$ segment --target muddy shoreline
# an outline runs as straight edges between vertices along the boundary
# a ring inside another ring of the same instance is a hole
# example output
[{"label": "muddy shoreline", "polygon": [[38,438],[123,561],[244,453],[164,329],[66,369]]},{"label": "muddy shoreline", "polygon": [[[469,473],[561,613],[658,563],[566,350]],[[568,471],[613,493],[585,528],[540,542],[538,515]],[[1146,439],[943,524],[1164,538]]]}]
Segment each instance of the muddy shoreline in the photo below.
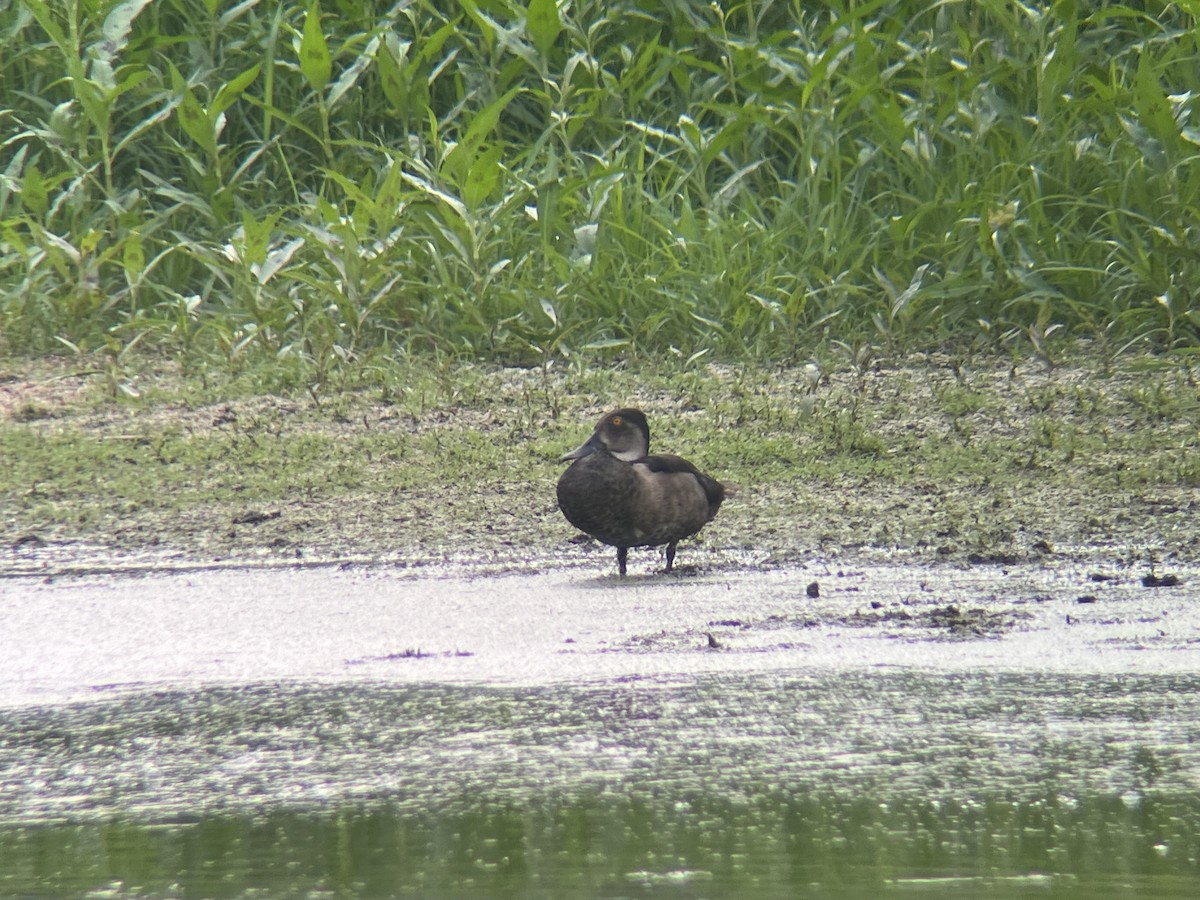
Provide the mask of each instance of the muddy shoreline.
[{"label": "muddy shoreline", "polygon": [[[553,497],[562,449],[578,443],[602,408],[634,402],[650,414],[655,449],[684,453],[733,488],[718,518],[679,550],[682,565],[707,553],[755,560],[766,568],[820,558],[995,564],[1080,559],[1143,569],[1200,562],[1200,531],[1195,526],[1200,469],[1200,393],[1189,367],[1152,358],[1130,359],[1115,367],[1092,359],[1048,371],[1040,364],[924,357],[868,370],[771,369],[633,370],[587,373],[461,367],[434,375],[413,371],[406,393],[359,385],[283,397],[246,394],[237,382],[197,384],[168,362],[147,359],[131,380],[138,398],[108,395],[104,375],[61,360],[0,360],[0,450],[7,464],[0,473],[0,573],[114,568],[125,564],[225,566],[345,561],[403,565],[462,557],[521,567],[589,551],[557,511]],[[647,551],[630,560],[633,570],[654,570],[662,561]]]}]

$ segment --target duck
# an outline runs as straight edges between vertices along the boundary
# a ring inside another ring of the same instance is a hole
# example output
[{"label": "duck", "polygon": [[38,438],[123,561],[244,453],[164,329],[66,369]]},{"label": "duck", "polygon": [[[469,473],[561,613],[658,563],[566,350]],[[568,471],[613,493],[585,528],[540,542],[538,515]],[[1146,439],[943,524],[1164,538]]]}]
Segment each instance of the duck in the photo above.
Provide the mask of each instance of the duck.
[{"label": "duck", "polygon": [[668,454],[650,454],[650,431],[646,415],[637,408],[623,408],[604,414],[585,443],[560,457],[559,462],[572,461],[557,483],[557,497],[560,510],[572,525],[602,542],[616,548],[619,576],[626,576],[629,548],[666,546],[666,572],[672,572],[678,542],[693,535],[715,517],[725,497],[725,486],[682,457]]}]

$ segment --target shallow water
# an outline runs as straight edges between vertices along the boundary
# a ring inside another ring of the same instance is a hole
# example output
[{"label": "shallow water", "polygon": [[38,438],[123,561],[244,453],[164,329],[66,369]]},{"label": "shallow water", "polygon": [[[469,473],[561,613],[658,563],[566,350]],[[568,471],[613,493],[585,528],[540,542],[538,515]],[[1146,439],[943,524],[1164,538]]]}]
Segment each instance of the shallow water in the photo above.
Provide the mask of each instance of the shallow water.
[{"label": "shallow water", "polygon": [[990,897],[1194,897],[1200,883],[1200,639],[1190,575],[1178,589],[1145,589],[1131,574],[1040,568],[811,567],[616,580],[589,568],[522,574],[315,570],[0,581],[5,645],[0,670],[0,896],[101,896],[854,897],[878,894]]}]

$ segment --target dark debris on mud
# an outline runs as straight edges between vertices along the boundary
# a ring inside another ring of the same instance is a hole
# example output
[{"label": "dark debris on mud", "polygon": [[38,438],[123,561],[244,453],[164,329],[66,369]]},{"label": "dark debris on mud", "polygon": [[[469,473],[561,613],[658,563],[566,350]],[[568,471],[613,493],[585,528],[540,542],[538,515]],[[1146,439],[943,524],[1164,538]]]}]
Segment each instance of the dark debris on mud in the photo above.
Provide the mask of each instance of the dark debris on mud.
[{"label": "dark debris on mud", "polygon": [[924,636],[939,639],[965,640],[998,637],[1013,629],[1019,622],[1033,619],[1032,614],[1025,611],[1006,611],[1000,612],[979,608],[965,609],[957,605],[951,604],[935,609],[914,613],[905,609],[867,612],[858,611],[842,620],[842,624],[873,627],[892,625],[906,628],[925,629],[930,633]]},{"label": "dark debris on mud", "polygon": [[[654,632],[634,635],[604,651],[634,653],[726,650],[752,652],[798,646],[796,642],[779,643],[780,632],[801,632],[813,629],[835,627],[879,629],[887,637],[934,641],[961,641],[999,638],[1035,617],[1029,611],[1009,609],[999,610],[949,604],[926,610],[903,608],[856,610],[847,613],[809,614],[799,616],[776,614],[757,622],[747,618],[726,618],[707,622],[704,627]],[[767,633],[772,635],[769,649],[753,637]]]}]

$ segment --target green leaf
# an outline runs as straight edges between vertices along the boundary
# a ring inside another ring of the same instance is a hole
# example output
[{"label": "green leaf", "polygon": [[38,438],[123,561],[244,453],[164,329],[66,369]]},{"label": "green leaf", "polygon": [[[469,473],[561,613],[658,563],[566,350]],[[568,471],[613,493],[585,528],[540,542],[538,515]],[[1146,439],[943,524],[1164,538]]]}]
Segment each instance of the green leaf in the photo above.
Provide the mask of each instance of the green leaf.
[{"label": "green leaf", "polygon": [[376,63],[382,90],[393,111],[402,117],[408,114],[408,84],[401,67],[401,62],[391,48],[390,43],[384,40],[376,51]]},{"label": "green leaf", "polygon": [[116,57],[126,46],[133,21],[152,0],[126,0],[113,8],[106,17],[103,25],[104,47],[103,52],[110,58]]},{"label": "green leaf", "polygon": [[401,162],[393,160],[384,178],[375,191],[372,212],[376,225],[380,233],[387,233],[396,227],[396,219],[402,207],[402,199],[404,192],[404,167]]},{"label": "green leaf", "polygon": [[716,135],[705,144],[701,156],[702,165],[707,168],[722,152],[745,135],[749,124],[748,120],[735,113],[719,131]]},{"label": "green leaf", "polygon": [[320,22],[320,5],[318,0],[311,0],[305,19],[300,49],[299,63],[302,73],[312,88],[318,92],[323,91],[330,79],[332,71],[332,58]]},{"label": "green leaf", "polygon": [[469,207],[476,209],[482,206],[495,190],[502,170],[500,163],[503,148],[495,144],[483,152],[474,160],[469,169],[463,189],[463,198]]},{"label": "green leaf", "polygon": [[0,238],[2,238],[5,244],[14,249],[22,256],[28,256],[28,247],[23,238],[21,233],[24,229],[19,230],[6,226],[0,229]]},{"label": "green leaf", "polygon": [[222,113],[238,99],[257,78],[261,68],[261,64],[256,64],[236,76],[218,89],[210,106],[209,114],[214,118]]},{"label": "green leaf", "polygon": [[188,136],[205,150],[211,158],[215,158],[217,154],[215,131],[212,121],[190,88],[185,85],[179,105],[176,110],[181,127]]},{"label": "green leaf", "polygon": [[21,185],[21,203],[31,213],[39,219],[43,218],[48,208],[48,192],[46,183],[36,164],[31,164],[25,170]]},{"label": "green leaf", "polygon": [[685,194],[680,196],[680,213],[676,227],[678,234],[688,241],[697,241],[700,237],[700,229],[691,202]]},{"label": "green leaf", "polygon": [[475,0],[459,0],[459,4],[468,17],[474,21],[479,30],[485,45],[490,52],[496,42],[496,25],[485,15],[481,12]]},{"label": "green leaf", "polygon": [[34,16],[43,30],[47,33],[63,55],[70,59],[74,54],[65,34],[51,13],[47,4],[41,0],[24,0],[25,6]]},{"label": "green leaf", "polygon": [[623,338],[621,339],[605,339],[591,342],[584,345],[583,349],[588,350],[606,350],[617,349],[631,346],[632,342],[628,339]]},{"label": "green leaf", "polygon": [[432,62],[433,58],[438,55],[448,39],[461,32],[460,23],[460,17],[455,17],[423,42],[418,53],[416,53],[413,61],[406,67],[410,77],[414,68],[420,66],[425,66]]},{"label": "green leaf", "polygon": [[240,251],[242,262],[247,265],[261,265],[266,259],[273,231],[283,211],[279,210],[270,214],[259,220],[249,210],[242,210],[242,244]]},{"label": "green leaf", "polygon": [[337,80],[328,92],[327,103],[331,106],[335,105],[358,84],[360,78],[370,65],[374,57],[376,48],[380,41],[378,37],[374,37],[363,51],[356,56],[351,64],[345,67]]},{"label": "green leaf", "polygon": [[472,120],[465,134],[445,161],[445,166],[460,185],[464,181],[476,156],[484,143],[494,130],[504,109],[523,88],[519,86],[513,88],[481,110]]},{"label": "green leaf", "polygon": [[79,140],[79,122],[78,111],[74,100],[68,100],[59,104],[52,110],[47,124],[50,130],[58,140],[66,144],[71,144]]},{"label": "green leaf", "polygon": [[28,150],[28,145],[24,144],[15,152],[0,178],[0,210],[6,209],[10,194],[17,186],[16,178],[23,169]]},{"label": "green leaf", "polygon": [[1139,122],[1157,140],[1168,145],[1174,143],[1178,135],[1178,130],[1170,104],[1155,72],[1152,55],[1144,49],[1140,54],[1136,78],[1136,86],[1135,107]]},{"label": "green leaf", "polygon": [[123,261],[126,279],[131,284],[139,280],[145,268],[145,261],[144,250],[140,233],[132,230],[126,237],[123,243]]},{"label": "green leaf", "polygon": [[530,0],[527,13],[526,27],[529,35],[543,59],[547,58],[562,28],[557,6],[556,0]]},{"label": "green leaf", "polygon": [[104,86],[81,76],[73,79],[73,85],[78,99],[88,121],[98,132],[104,132],[108,130],[112,97]]},{"label": "green leaf", "polygon": [[811,97],[816,90],[828,87],[831,69],[846,48],[855,43],[856,38],[852,35],[827,47],[824,53],[811,70],[801,93],[801,107],[807,107]]}]

